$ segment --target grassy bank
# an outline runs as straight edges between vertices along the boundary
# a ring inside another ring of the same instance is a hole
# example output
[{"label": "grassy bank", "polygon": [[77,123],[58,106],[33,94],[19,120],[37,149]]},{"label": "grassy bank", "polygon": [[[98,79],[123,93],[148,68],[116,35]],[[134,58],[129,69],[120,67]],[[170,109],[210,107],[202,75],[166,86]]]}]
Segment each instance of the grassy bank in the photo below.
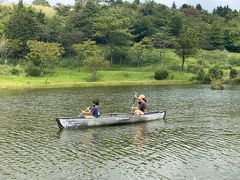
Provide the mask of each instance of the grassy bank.
[{"label": "grassy bank", "polygon": [[[173,50],[167,50],[164,56],[164,67],[168,70],[169,74],[168,78],[165,80],[158,81],[154,79],[154,72],[160,67],[158,51],[152,53],[150,59],[146,58],[148,62],[146,62],[139,68],[131,66],[117,65],[111,66],[107,71],[97,71],[97,82],[91,82],[91,72],[81,66],[79,72],[78,68],[73,69],[71,64],[76,60],[73,59],[61,59],[59,65],[53,69],[51,74],[46,75],[42,77],[28,77],[22,73],[20,76],[14,75],[0,67],[0,89],[11,89],[34,88],[49,88],[72,87],[84,87],[107,86],[130,85],[155,85],[178,84],[191,84],[195,82],[193,79],[197,75],[186,71],[181,71],[181,60],[176,55]],[[236,61],[240,58],[239,54],[230,53],[225,51],[210,51],[212,52],[203,51],[194,57],[187,59],[185,66],[185,68],[190,65],[195,65],[200,66],[207,72],[210,67],[217,65],[224,71],[224,76],[228,78],[229,68],[230,67],[240,70],[240,67],[230,63],[232,61]],[[4,66],[14,66],[10,64]]]},{"label": "grassy bank", "polygon": [[9,75],[0,75],[0,88],[3,89],[36,88],[46,88],[69,87],[85,87],[106,86],[129,85],[155,85],[178,84],[187,84],[192,83],[190,80],[193,75],[183,72],[177,72],[179,73],[174,72],[167,80],[158,81],[153,79],[154,71],[150,70],[150,67],[146,68],[129,68],[118,70],[99,71],[97,74],[97,82],[90,82],[91,73],[86,70],[81,70],[80,72],[76,70],[72,70],[61,68],[55,69],[53,74],[42,77],[32,77]]}]

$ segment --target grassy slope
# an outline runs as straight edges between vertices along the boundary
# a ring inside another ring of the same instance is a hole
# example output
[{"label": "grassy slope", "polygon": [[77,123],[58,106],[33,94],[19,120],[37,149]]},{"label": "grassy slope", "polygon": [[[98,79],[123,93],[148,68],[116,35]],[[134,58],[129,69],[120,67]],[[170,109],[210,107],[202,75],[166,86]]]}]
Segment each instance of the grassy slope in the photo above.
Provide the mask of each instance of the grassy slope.
[{"label": "grassy slope", "polygon": [[145,66],[140,68],[115,66],[106,71],[97,71],[97,82],[89,82],[92,73],[82,68],[80,72],[76,70],[72,70],[65,68],[58,68],[54,69],[54,73],[51,75],[46,75],[48,76],[34,78],[34,77],[17,76],[11,75],[0,75],[0,88],[12,88],[35,87],[54,87],[60,86],[64,87],[73,86],[88,86],[111,85],[129,85],[152,84],[182,84],[191,83],[190,80],[193,75],[179,70],[170,70],[172,69],[180,68],[181,61],[176,59],[174,52],[169,51],[166,55],[166,66],[170,71],[170,75],[168,79],[163,81],[158,81],[154,80],[154,72],[159,67],[155,65],[151,66]]},{"label": "grassy slope", "polygon": [[[26,3],[26,6],[30,6],[37,11],[41,11],[46,14],[47,17],[51,17],[55,15],[56,15],[56,11],[51,7],[42,6],[28,5]],[[0,3],[0,5],[10,7],[12,7],[16,4],[12,3]]]},{"label": "grassy slope", "polygon": [[[169,78],[163,81],[158,81],[154,80],[154,71],[160,67],[156,64],[142,67],[140,68],[117,66],[112,66],[109,70],[105,71],[98,71],[97,76],[97,82],[88,82],[91,77],[91,73],[83,68],[82,67],[80,72],[76,70],[72,70],[65,68],[55,68],[53,74],[38,78],[21,76],[7,75],[0,75],[0,88],[4,89],[7,88],[24,88],[31,87],[29,88],[40,87],[59,87],[82,86],[93,86],[130,85],[151,84],[155,85],[164,84],[181,84],[192,83],[190,79],[196,75],[184,72],[181,71],[181,61],[172,50],[168,50],[165,54],[164,65],[170,73]],[[232,53],[216,51],[209,52],[203,51],[205,52],[201,52],[195,57],[187,59],[185,67],[190,64],[196,64],[197,60],[202,60],[206,70],[210,67],[217,64],[223,67],[225,66],[228,68],[229,64],[226,59],[232,58],[232,56],[237,56],[233,58],[239,58],[240,55]],[[228,73],[227,68],[224,70],[226,77]],[[234,68],[240,69],[238,66]]]}]

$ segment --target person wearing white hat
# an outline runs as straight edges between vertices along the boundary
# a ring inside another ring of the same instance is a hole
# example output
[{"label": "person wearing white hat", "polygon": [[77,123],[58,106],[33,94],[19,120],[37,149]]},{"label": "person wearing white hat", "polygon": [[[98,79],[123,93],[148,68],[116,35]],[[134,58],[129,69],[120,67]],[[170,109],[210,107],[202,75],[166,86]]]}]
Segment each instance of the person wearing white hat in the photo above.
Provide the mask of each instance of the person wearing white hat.
[{"label": "person wearing white hat", "polygon": [[134,112],[134,115],[140,116],[138,115],[144,115],[144,114],[147,110],[147,105],[145,97],[142,93],[137,99],[138,99],[138,110],[137,108]]}]

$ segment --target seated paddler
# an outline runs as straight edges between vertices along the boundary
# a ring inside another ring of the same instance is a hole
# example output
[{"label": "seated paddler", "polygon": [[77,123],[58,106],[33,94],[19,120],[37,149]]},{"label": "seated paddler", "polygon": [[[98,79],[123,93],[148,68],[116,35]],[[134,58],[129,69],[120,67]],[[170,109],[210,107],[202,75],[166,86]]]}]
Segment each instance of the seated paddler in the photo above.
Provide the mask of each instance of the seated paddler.
[{"label": "seated paddler", "polygon": [[147,110],[147,102],[145,97],[142,93],[140,96],[139,95],[137,99],[138,105],[138,106],[133,108],[134,115],[144,115],[144,114]]},{"label": "seated paddler", "polygon": [[88,107],[86,110],[82,111],[82,115],[86,118],[98,118],[100,116],[99,107],[99,102],[98,100],[94,100],[92,103],[92,108]]}]

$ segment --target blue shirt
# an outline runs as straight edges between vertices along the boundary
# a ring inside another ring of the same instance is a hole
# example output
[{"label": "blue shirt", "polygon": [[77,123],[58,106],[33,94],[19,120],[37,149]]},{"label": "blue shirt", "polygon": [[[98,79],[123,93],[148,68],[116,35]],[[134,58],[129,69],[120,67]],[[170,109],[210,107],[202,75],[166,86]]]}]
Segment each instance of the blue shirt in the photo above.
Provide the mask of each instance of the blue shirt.
[{"label": "blue shirt", "polygon": [[96,106],[92,108],[91,111],[92,116],[95,116],[93,117],[98,118],[100,114],[99,111],[98,106]]}]

